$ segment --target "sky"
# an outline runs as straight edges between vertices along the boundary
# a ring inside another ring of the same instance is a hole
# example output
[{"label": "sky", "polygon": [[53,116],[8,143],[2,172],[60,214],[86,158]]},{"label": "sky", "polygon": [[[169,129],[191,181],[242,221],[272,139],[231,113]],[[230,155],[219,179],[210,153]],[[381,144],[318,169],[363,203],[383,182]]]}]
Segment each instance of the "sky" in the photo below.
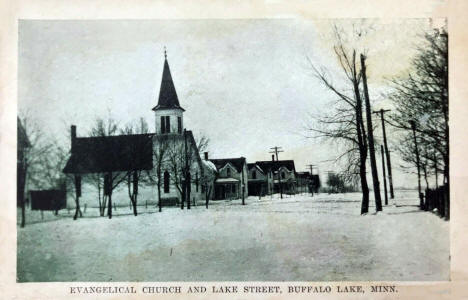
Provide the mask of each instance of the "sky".
[{"label": "sky", "polygon": [[[63,21],[21,20],[19,26],[19,74],[18,107],[20,114],[26,112],[46,132],[67,141],[67,127],[77,125],[78,136],[87,136],[95,118],[112,116],[123,126],[142,117],[146,119],[154,133],[154,115],[151,109],[157,104],[166,47],[168,60],[180,103],[185,110],[183,124],[197,136],[204,135],[210,139],[209,154],[211,158],[246,157],[249,162],[271,159],[270,147],[281,146],[284,151],[279,155],[280,159],[294,159],[297,171],[306,170],[306,164],[316,164],[321,175],[328,170],[340,171],[338,165],[328,161],[339,154],[339,144],[310,138],[306,127],[311,124],[310,115],[319,115],[331,110],[330,103],[335,99],[312,74],[309,62],[328,68],[331,77],[339,84],[341,80],[337,61],[334,57],[331,30],[333,24],[337,24],[346,31],[353,31],[353,26],[367,29],[364,40],[351,39],[346,42],[362,47],[368,56],[369,86],[374,107],[378,109],[387,105],[382,94],[387,88],[386,79],[408,72],[409,62],[417,45],[420,34],[430,26],[428,19],[392,20],[320,20],[288,19],[214,20],[137,20]],[[393,160],[395,167],[395,186],[404,186],[408,176],[398,176],[398,158]]]}]

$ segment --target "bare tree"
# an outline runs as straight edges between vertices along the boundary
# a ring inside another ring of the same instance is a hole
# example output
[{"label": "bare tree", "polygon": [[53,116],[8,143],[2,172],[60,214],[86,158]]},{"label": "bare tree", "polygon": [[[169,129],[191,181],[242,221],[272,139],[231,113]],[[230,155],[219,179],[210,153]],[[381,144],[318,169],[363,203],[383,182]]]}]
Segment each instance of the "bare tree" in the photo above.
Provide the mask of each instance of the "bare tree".
[{"label": "bare tree", "polygon": [[[28,184],[29,188],[40,189],[53,189],[64,188],[67,179],[62,172],[68,157],[68,153],[55,137],[44,132],[34,119],[30,117],[27,113],[21,111],[18,121],[22,126],[22,133],[29,143],[28,149],[22,154],[23,166],[23,170],[21,170],[28,179]],[[22,211],[22,217],[21,226],[24,227],[25,221],[25,201],[23,196],[23,200],[20,204]],[[22,188],[22,194],[24,191],[26,182]]]},{"label": "bare tree", "polygon": [[153,149],[153,158],[154,168],[146,172],[150,184],[156,184],[157,188],[158,198],[158,209],[160,213],[162,211],[161,188],[163,177],[163,169],[166,164],[168,159],[167,154],[169,145],[168,136],[166,135],[158,135],[154,137],[155,146],[154,144]]},{"label": "bare tree", "polygon": [[418,138],[418,143],[422,148],[422,168],[426,170],[426,177],[430,174],[426,166],[426,162],[434,168],[436,173],[441,170],[444,177],[444,183],[449,184],[449,152],[448,79],[448,37],[445,27],[425,33],[423,41],[418,47],[418,51],[412,62],[412,67],[407,75],[391,79],[393,90],[388,96],[394,103],[396,108],[390,119],[389,123],[400,130],[402,143],[399,149],[404,161],[414,166],[415,152],[411,150],[411,143],[405,143],[412,135],[411,125],[413,122]]},{"label": "bare tree", "polygon": [[[148,173],[141,170],[134,170],[127,173],[127,180],[126,178],[127,188],[128,192],[131,204],[132,204],[133,210],[134,215],[137,216],[137,206],[138,190],[139,184],[142,180],[147,181],[144,175]],[[140,134],[148,134],[148,125],[145,119],[140,118],[138,122],[128,123],[120,132],[125,135]],[[128,145],[131,147],[139,147],[142,145]],[[135,154],[138,151],[134,151]],[[140,150],[142,149],[135,149]]]},{"label": "bare tree", "polygon": [[[102,137],[114,135],[118,132],[118,124],[109,113],[107,119],[100,118],[96,118],[93,126],[89,132],[89,135],[93,137]],[[87,174],[84,178],[88,183],[92,185],[97,189],[98,195],[98,201],[100,216],[104,216],[107,202],[107,196],[104,192],[104,173],[94,173],[90,174]]]},{"label": "bare tree", "polygon": [[333,83],[329,75],[331,72],[323,68],[316,67],[312,61],[308,59],[311,68],[315,77],[329,90],[338,98],[333,104],[333,112],[325,116],[315,117],[315,125],[307,128],[314,133],[313,137],[329,139],[340,141],[345,150],[337,159],[347,158],[347,162],[346,173],[352,176],[359,175],[363,195],[361,209],[361,214],[367,213],[369,204],[369,191],[366,174],[366,163],[368,147],[366,136],[366,130],[364,126],[363,115],[362,93],[360,86],[362,75],[357,58],[356,49],[347,50],[339,29],[335,26],[334,30],[335,36],[335,44],[333,48],[335,55],[339,62],[342,71],[345,76],[345,81],[342,86]]},{"label": "bare tree", "polygon": [[[198,172],[200,172],[198,180],[202,175],[203,170],[200,164],[201,162],[198,145],[205,149],[208,144],[208,139],[205,137],[201,137],[198,141],[194,140],[192,133],[185,130],[183,135],[167,135],[166,163],[165,165],[170,172],[171,176],[170,177],[172,183],[176,188],[181,196],[181,209],[183,209],[186,203],[188,209],[190,209],[190,205],[191,184],[196,181]],[[197,174],[194,177],[193,174]]]},{"label": "bare tree", "polygon": [[382,204],[380,190],[375,153],[372,120],[372,111],[371,107],[369,94],[368,90],[366,68],[366,59],[365,55],[361,53],[360,55],[361,69],[362,78],[365,103],[366,116],[367,120],[367,133],[369,149],[371,168],[371,172],[373,180],[373,185],[375,202],[377,211],[382,211]]}]

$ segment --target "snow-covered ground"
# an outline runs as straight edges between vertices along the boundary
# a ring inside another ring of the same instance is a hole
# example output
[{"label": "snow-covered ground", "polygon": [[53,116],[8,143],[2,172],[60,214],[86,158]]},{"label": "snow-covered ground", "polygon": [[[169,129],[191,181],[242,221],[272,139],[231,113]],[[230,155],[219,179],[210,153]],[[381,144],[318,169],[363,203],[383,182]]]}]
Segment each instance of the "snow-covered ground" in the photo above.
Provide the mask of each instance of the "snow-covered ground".
[{"label": "snow-covered ground", "polygon": [[312,196],[304,194],[284,197],[249,197],[243,207],[239,201],[212,201],[208,211],[203,205],[190,209],[166,208],[159,214],[154,206],[140,206],[138,217],[133,216],[129,207],[117,207],[113,218],[99,217],[97,209],[88,207],[83,218],[72,221],[72,211],[62,210],[57,217],[50,212],[44,212],[44,220],[39,212],[27,211],[27,224],[25,228],[18,228],[18,281],[292,281],[379,280],[449,280],[449,223],[431,213],[419,211],[416,191],[396,191],[396,205],[384,206],[384,212],[376,215],[373,205],[368,215],[360,216],[360,193]]}]

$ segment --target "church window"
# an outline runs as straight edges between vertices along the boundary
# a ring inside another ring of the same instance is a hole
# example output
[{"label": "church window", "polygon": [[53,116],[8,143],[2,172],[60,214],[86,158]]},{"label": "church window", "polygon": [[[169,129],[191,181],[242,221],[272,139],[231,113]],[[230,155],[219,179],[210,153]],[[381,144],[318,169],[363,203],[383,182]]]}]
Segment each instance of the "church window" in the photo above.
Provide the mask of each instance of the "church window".
[{"label": "church window", "polygon": [[164,175],[164,193],[169,193],[169,189],[170,175],[167,170],[166,172],[165,170]]},{"label": "church window", "polygon": [[161,125],[161,134],[165,134],[165,130],[166,132],[165,127],[166,129],[165,124],[165,117],[163,116],[160,117],[161,123],[160,121]]},{"label": "church window", "polygon": [[171,132],[170,119],[170,118],[171,117],[167,116],[165,117],[166,121],[165,128],[166,126],[166,133],[170,133]]},{"label": "church window", "polygon": [[181,134],[182,132],[182,118],[180,117],[178,117],[178,133]]}]

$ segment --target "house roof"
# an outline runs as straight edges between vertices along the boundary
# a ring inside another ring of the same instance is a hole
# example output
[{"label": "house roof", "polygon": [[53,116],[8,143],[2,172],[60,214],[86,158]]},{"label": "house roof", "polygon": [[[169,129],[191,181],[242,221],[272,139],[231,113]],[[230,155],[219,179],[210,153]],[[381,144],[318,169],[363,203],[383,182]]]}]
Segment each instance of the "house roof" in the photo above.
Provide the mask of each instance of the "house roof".
[{"label": "house roof", "polygon": [[259,166],[255,163],[249,163],[248,165],[247,163],[248,170],[252,170],[250,169],[255,168],[257,169],[263,173],[264,173],[264,170]]},{"label": "house roof", "polygon": [[239,157],[241,158],[236,158],[216,159],[210,159],[211,162],[214,163],[217,169],[218,170],[219,170],[224,167],[227,163],[229,163],[236,168],[237,172],[241,172],[244,164],[245,164],[246,160],[244,157]]},{"label": "house roof", "polygon": [[295,173],[295,168],[294,161],[292,160],[280,160],[278,161],[257,161],[256,163],[262,170],[275,172],[279,170],[278,169],[282,167],[286,167],[289,171],[294,171]]},{"label": "house roof", "polygon": [[165,58],[162,78],[159,95],[158,104],[151,110],[155,111],[161,109],[180,109],[184,111],[184,109],[180,106],[178,98],[171,74],[167,59]]},{"label": "house roof", "polygon": [[63,171],[65,173],[91,173],[110,172],[140,170],[148,170],[153,168],[152,153],[153,155],[153,134],[137,134],[133,135],[125,135],[97,137],[75,138],[72,144],[72,153]]}]

